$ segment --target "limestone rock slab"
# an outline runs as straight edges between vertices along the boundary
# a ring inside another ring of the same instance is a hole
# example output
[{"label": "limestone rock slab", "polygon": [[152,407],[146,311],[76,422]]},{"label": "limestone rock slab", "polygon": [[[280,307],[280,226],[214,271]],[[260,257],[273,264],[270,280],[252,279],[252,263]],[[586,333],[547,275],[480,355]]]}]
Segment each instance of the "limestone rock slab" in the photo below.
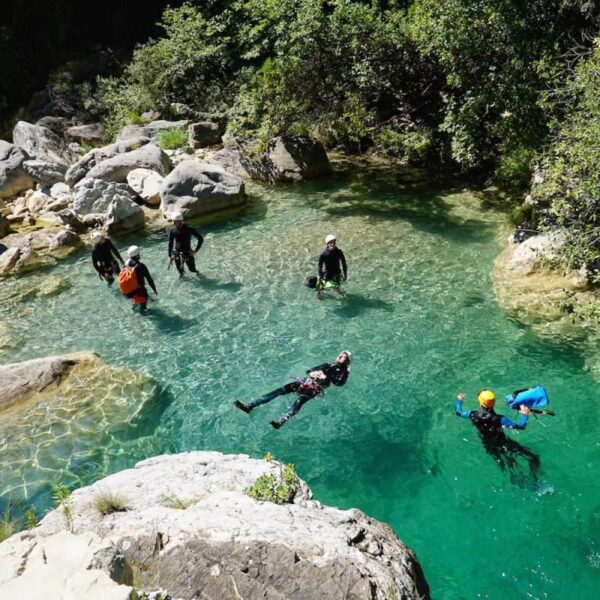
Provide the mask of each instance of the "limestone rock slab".
[{"label": "limestone rock slab", "polygon": [[242,205],[246,200],[244,183],[239,177],[230,174],[220,167],[206,163],[199,163],[194,160],[187,160],[182,162],[164,179],[161,190],[161,209],[165,217],[176,211],[181,212],[185,218],[209,213],[224,209]]}]

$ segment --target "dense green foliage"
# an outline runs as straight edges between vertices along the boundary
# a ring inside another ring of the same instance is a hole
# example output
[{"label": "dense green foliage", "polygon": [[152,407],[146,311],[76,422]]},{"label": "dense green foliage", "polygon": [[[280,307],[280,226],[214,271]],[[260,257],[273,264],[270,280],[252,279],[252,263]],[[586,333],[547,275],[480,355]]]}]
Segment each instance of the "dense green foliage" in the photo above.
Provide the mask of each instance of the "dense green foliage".
[{"label": "dense green foliage", "polygon": [[555,102],[560,103],[566,115],[560,124],[556,124],[557,130],[552,143],[542,159],[540,169],[543,180],[532,188],[532,197],[536,204],[535,216],[544,230],[558,226],[565,231],[565,243],[561,256],[564,266],[571,268],[586,267],[597,283],[600,263],[600,42],[584,61],[580,61],[574,73],[555,97]]},{"label": "dense green foliage", "polygon": [[107,117],[113,132],[135,116],[151,108],[176,117],[175,107],[183,105],[191,112],[229,114],[229,132],[263,140],[282,133],[312,134],[330,147],[337,146],[353,152],[370,148],[414,162],[437,160],[466,171],[497,172],[499,184],[520,189],[528,182],[535,152],[547,139],[549,121],[557,108],[544,101],[543,91],[561,85],[568,70],[563,54],[574,44],[589,46],[589,35],[596,33],[600,8],[574,0],[535,0],[525,3],[508,0],[416,0],[412,2],[368,2],[357,0],[237,0],[229,3],[191,3],[163,12],[162,37],[139,46],[120,78],[102,79],[95,106]]}]

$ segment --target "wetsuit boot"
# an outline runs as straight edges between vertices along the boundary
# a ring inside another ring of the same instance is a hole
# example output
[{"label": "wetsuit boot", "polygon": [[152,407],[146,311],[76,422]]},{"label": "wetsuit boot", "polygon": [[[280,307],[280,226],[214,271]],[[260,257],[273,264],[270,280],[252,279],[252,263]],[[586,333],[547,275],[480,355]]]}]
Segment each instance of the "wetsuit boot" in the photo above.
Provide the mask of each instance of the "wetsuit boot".
[{"label": "wetsuit boot", "polygon": [[279,421],[270,421],[270,425],[275,429],[277,430],[286,422],[283,419]]},{"label": "wetsuit boot", "polygon": [[244,412],[248,414],[251,412],[253,407],[248,404],[245,404],[239,401],[234,401],[234,406],[238,408]]}]

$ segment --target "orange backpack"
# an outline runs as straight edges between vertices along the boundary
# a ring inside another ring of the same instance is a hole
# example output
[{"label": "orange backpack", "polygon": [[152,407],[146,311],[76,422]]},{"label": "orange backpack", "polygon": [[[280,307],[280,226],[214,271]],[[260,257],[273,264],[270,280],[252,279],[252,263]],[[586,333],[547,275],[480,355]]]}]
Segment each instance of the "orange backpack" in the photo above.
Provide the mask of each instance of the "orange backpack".
[{"label": "orange backpack", "polygon": [[125,295],[130,294],[140,287],[138,283],[137,278],[135,271],[135,267],[130,267],[128,266],[123,268],[120,272],[119,277],[119,287],[121,292]]}]

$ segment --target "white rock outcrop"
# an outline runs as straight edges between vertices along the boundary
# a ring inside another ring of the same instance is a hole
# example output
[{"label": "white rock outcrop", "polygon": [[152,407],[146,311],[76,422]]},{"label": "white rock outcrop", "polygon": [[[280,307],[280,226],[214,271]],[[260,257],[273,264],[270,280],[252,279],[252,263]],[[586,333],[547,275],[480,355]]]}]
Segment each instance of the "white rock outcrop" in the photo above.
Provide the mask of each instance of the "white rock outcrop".
[{"label": "white rock outcrop", "polygon": [[[74,491],[70,497],[71,516],[68,524],[75,537],[85,536],[92,551],[81,561],[54,561],[54,578],[75,582],[88,569],[101,565],[125,590],[135,580],[138,593],[159,588],[177,599],[210,598],[255,600],[269,598],[383,600],[429,598],[429,589],[413,552],[401,543],[390,528],[359,511],[331,508],[311,499],[311,492],[302,481],[292,503],[281,505],[251,499],[245,492],[261,475],[280,477],[281,464],[252,459],[244,455],[225,455],[215,452],[192,452],[183,454],[156,457],[138,463],[135,468],[116,473],[88,487]],[[48,514],[34,531],[15,535],[0,545],[0,564],[8,565],[0,579],[0,591],[9,590],[19,578],[21,597],[27,597],[28,586],[38,588],[43,552],[32,557],[34,547],[48,547],[67,526],[63,510],[57,509]],[[112,498],[114,512],[102,515],[97,508],[102,498]],[[94,586],[80,589],[80,597],[96,597]],[[71,540],[64,536],[65,554],[71,556]]]},{"label": "white rock outcrop", "polygon": [[143,199],[148,204],[152,206],[157,206],[161,203],[160,190],[164,179],[161,174],[150,169],[140,168],[136,168],[128,173],[127,178],[127,182],[131,189],[137,193],[139,197]]},{"label": "white rock outcrop", "polygon": [[241,205],[246,201],[244,182],[239,177],[230,174],[220,167],[191,159],[182,162],[164,179],[161,189],[161,210],[167,218],[172,213],[177,211],[182,213],[185,219]]},{"label": "white rock outcrop", "polygon": [[80,217],[87,215],[102,215],[104,222],[108,225],[111,232],[121,230],[132,230],[142,227],[144,223],[144,213],[141,207],[134,202],[135,194],[127,184],[109,182],[98,179],[86,178],[75,184],[74,192],[73,211]]}]

